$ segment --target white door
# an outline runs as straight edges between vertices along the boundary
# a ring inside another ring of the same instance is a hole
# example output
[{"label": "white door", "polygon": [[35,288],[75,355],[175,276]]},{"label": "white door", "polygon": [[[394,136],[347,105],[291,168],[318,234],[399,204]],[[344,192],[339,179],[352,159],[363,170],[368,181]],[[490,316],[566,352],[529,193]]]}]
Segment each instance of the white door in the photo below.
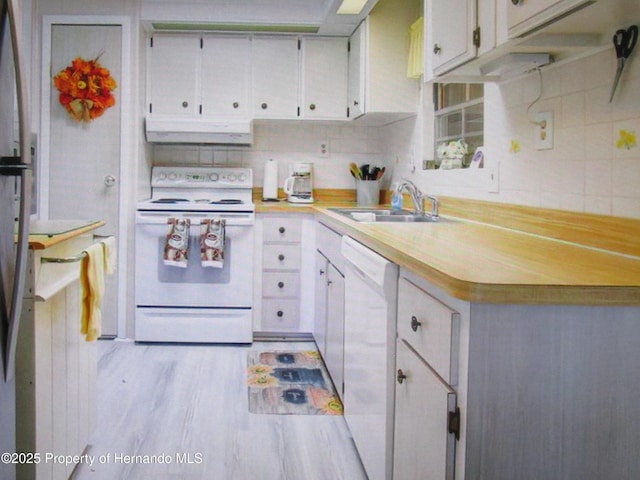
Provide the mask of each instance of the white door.
[{"label": "white door", "polygon": [[334,383],[335,388],[341,398],[343,398],[344,372],[344,322],[345,300],[345,281],[343,275],[337,270],[333,264],[329,264],[327,271],[327,282],[328,286],[327,303],[327,320],[326,353],[325,363]]},{"label": "white door", "polygon": [[476,0],[433,0],[431,13],[432,45],[426,45],[427,53],[431,55],[433,73],[437,74],[442,73],[476,56],[476,48],[473,42],[473,33],[476,23]]},{"label": "white door", "polygon": [[329,264],[325,256],[316,250],[315,257],[315,299],[314,322],[314,330],[313,335],[318,348],[326,363],[326,347],[327,325],[327,272]]},{"label": "white door", "polygon": [[202,54],[202,116],[208,116],[243,117],[248,118],[250,114],[249,89],[250,83],[250,41],[248,36],[204,36]]},{"label": "white door", "polygon": [[255,118],[285,118],[292,119],[298,117],[299,63],[298,38],[294,37],[286,37],[257,36],[252,39],[252,69],[253,113]]},{"label": "white door", "polygon": [[449,411],[455,411],[456,393],[436,375],[419,356],[409,349],[404,341],[398,341],[397,356],[395,419],[394,452],[394,478],[409,480],[454,480],[455,438],[454,433],[449,433]]},{"label": "white door", "polygon": [[349,117],[354,118],[358,117],[365,113],[365,55],[366,51],[365,40],[366,19],[354,32],[351,36],[348,57],[348,97]]},{"label": "white door", "polygon": [[[58,92],[52,81],[50,95],[49,188],[49,218],[54,219],[87,219],[104,220],[106,225],[94,233],[105,235],[118,235],[121,143],[121,85],[113,91],[116,101],[115,105],[88,123],[74,121],[59,102]],[[54,76],[78,57],[88,60],[99,57],[99,63],[110,71],[112,77],[118,82],[122,77],[121,53],[122,43],[122,27],[118,25],[72,25],[54,24],[51,29],[51,71]],[[115,335],[117,328],[117,275],[106,276],[106,290],[103,305],[102,335]]]},{"label": "white door", "polygon": [[334,119],[347,119],[347,60],[348,39],[341,38],[305,37],[303,41],[303,80],[301,110],[301,116],[305,118]]},{"label": "white door", "polygon": [[200,106],[200,77],[201,37],[193,35],[170,35],[154,34],[148,41],[147,76],[148,101],[146,114],[159,115],[184,116],[195,116],[199,114]]}]

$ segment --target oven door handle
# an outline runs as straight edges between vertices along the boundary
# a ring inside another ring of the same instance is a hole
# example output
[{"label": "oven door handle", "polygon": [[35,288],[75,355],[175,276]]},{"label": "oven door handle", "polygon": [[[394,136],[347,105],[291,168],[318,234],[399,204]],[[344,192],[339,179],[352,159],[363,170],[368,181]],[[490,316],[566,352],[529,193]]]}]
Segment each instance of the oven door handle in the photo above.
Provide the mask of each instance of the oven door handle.
[{"label": "oven door handle", "polygon": [[136,224],[159,225],[163,225],[167,224],[167,219],[175,217],[185,217],[190,219],[192,225],[199,225],[203,219],[210,218],[215,218],[226,219],[226,226],[252,226],[255,222],[255,214],[253,213],[217,212],[213,213],[198,213],[190,212],[186,214],[182,212],[169,213],[165,212],[138,212],[136,216]]}]

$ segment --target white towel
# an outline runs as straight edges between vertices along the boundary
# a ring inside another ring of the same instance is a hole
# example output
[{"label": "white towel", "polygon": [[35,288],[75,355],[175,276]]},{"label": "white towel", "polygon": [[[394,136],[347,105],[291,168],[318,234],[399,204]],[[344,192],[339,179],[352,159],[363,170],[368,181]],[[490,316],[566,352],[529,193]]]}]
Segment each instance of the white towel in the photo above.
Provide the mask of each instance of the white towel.
[{"label": "white towel", "polygon": [[190,220],[180,217],[170,217],[167,221],[169,227],[166,239],[163,257],[164,263],[166,265],[181,267],[186,269],[188,262],[189,230],[190,226]]},{"label": "white towel", "polygon": [[201,262],[203,267],[208,267],[223,268],[224,264],[225,221],[226,220],[217,218],[215,219],[203,219],[200,224],[201,250]]}]

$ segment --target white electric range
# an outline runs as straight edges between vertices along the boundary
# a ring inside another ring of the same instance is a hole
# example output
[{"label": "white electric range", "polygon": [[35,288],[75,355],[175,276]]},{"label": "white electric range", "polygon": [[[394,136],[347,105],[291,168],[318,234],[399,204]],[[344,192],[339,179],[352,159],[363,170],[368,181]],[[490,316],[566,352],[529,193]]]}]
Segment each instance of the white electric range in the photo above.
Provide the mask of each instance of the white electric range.
[{"label": "white electric range", "polygon": [[[255,209],[252,199],[253,176],[250,168],[212,167],[153,167],[151,180],[152,198],[138,203],[136,218],[135,275],[136,320],[134,337],[136,341],[152,342],[207,343],[250,343],[252,339],[253,257]],[[225,219],[222,268],[206,268],[200,257],[201,242],[200,226],[204,220]],[[166,247],[174,219],[189,220],[188,259],[179,267],[166,263]]]}]

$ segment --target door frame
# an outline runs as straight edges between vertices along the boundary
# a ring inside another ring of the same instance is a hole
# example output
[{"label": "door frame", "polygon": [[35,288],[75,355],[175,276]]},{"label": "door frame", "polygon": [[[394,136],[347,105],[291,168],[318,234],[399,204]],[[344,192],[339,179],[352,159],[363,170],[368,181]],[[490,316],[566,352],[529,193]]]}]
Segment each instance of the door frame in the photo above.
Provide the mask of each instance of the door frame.
[{"label": "door frame", "polygon": [[50,142],[51,82],[52,26],[57,25],[83,26],[117,26],[121,28],[121,78],[117,81],[120,92],[120,131],[119,193],[118,198],[119,215],[117,229],[117,250],[119,251],[117,263],[118,306],[117,311],[117,338],[126,338],[126,321],[128,276],[127,271],[127,247],[131,222],[128,213],[133,183],[131,179],[135,178],[135,162],[127,162],[124,158],[135,158],[133,126],[134,108],[132,89],[132,62],[131,21],[127,16],[81,15],[43,15],[42,20],[42,50],[40,82],[40,133],[37,144],[40,171],[38,181],[39,202],[38,209],[40,218],[49,219]]}]

